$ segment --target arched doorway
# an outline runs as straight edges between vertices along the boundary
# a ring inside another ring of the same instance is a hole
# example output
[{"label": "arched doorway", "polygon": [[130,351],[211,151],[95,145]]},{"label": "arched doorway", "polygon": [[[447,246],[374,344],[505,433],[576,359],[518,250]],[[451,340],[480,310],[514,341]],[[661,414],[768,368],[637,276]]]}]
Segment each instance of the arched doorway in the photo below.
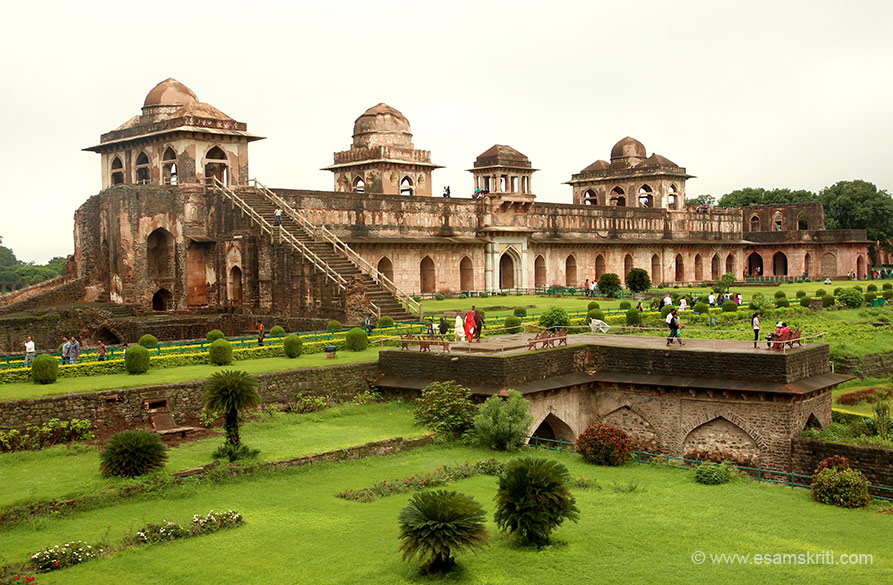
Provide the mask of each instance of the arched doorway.
[{"label": "arched doorway", "polygon": [[420,263],[420,280],[421,292],[426,293],[433,293],[435,290],[435,265],[433,261],[429,256],[425,256]]},{"label": "arched doorway", "polygon": [[215,146],[206,154],[205,175],[206,178],[215,178],[220,181],[223,185],[228,186],[229,182],[228,166],[226,153],[220,148]]},{"label": "arched doorway", "polygon": [[115,333],[106,326],[102,326],[97,332],[93,334],[92,339],[94,343],[101,341],[106,345],[116,345],[121,343],[120,336]]},{"label": "arched doorway", "polygon": [[651,279],[653,284],[656,285],[663,281],[662,277],[661,264],[660,257],[656,254],[654,254],[651,259]]},{"label": "arched doorway", "polygon": [[735,258],[734,254],[729,254],[726,259],[725,265],[726,269],[726,273],[736,274],[735,267]]},{"label": "arched doorway", "polygon": [[599,279],[606,271],[606,264],[604,256],[602,254],[598,254],[596,258],[595,265],[595,280]]},{"label": "arched doorway", "polygon": [[811,254],[807,252],[804,257],[804,271],[806,276],[813,274],[814,270]]},{"label": "arched doorway", "polygon": [[228,286],[229,284],[229,299],[233,305],[237,305],[241,304],[243,299],[243,291],[242,272],[239,266],[233,266],[229,273]]},{"label": "arched doorway", "polygon": [[773,272],[774,276],[786,276],[788,272],[788,264],[786,255],[782,252],[778,252],[773,255]]},{"label": "arched doorway", "polygon": [[763,268],[763,257],[755,251],[748,256],[747,264],[749,276],[759,277],[764,275]]},{"label": "arched doorway", "polygon": [[634,267],[634,261],[632,255],[627,254],[624,259],[624,271],[623,276],[625,282],[627,276]]},{"label": "arched doorway", "polygon": [[576,438],[574,433],[570,426],[552,413],[549,413],[532,434],[531,437],[543,439],[550,441],[562,441],[571,443],[575,442]]},{"label": "arched doorway", "polygon": [[826,251],[821,258],[821,276],[833,278],[837,276],[838,273],[837,268],[837,259],[835,254]]},{"label": "arched doorway", "polygon": [[465,256],[460,263],[460,290],[467,291],[474,290],[473,265],[469,257]]},{"label": "arched doorway", "polygon": [[152,309],[155,311],[167,311],[172,309],[172,294],[166,289],[160,289],[153,295],[152,302]]},{"label": "arched doorway", "polygon": [[573,255],[569,255],[566,260],[565,275],[566,273],[566,287],[575,287],[577,282],[577,269],[576,260]]},{"label": "arched doorway", "polygon": [[720,275],[720,260],[718,254],[714,254],[714,255],[711,261],[711,279],[715,281],[719,279]]},{"label": "arched doorway", "polygon": [[378,272],[388,279],[392,282],[394,278],[393,265],[391,260],[387,256],[383,256],[378,262],[377,267]]},{"label": "arched doorway", "polygon": [[535,287],[546,287],[546,264],[543,255],[538,255],[535,259],[534,273],[535,277]]},{"label": "arched doorway", "polygon": [[174,278],[175,257],[175,246],[174,239],[171,233],[163,228],[158,228],[149,234],[147,241],[147,273],[149,277],[154,279],[163,278]]},{"label": "arched doorway", "polygon": [[864,256],[860,255],[857,258],[857,269],[856,271],[858,278],[863,278],[867,275],[866,266],[866,262]]},{"label": "arched doorway", "polygon": [[700,254],[696,254],[694,261],[695,267],[695,280],[699,282],[703,280],[703,260]]},{"label": "arched doorway", "polygon": [[499,287],[502,289],[511,289],[515,288],[515,263],[513,257],[507,252],[500,257],[499,266]]},{"label": "arched doorway", "polygon": [[685,279],[685,271],[684,260],[681,254],[677,254],[675,258],[675,282],[683,282]]}]

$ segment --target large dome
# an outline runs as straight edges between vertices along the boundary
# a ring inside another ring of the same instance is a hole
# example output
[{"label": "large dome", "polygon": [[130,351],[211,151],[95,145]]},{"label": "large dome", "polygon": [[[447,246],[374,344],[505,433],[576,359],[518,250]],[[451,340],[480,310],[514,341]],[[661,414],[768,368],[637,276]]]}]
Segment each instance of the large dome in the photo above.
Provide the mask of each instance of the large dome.
[{"label": "large dome", "polygon": [[404,115],[397,110],[383,103],[381,103],[365,111],[355,122],[353,134],[353,147],[364,147],[384,145],[388,145],[412,147],[410,123]]},{"label": "large dome", "polygon": [[624,138],[615,144],[611,151],[611,159],[626,158],[634,157],[637,158],[646,158],[646,150],[643,144],[637,140],[628,136]]},{"label": "large dome", "polygon": [[149,92],[144,101],[143,107],[168,106],[182,106],[193,103],[198,101],[197,96],[187,87],[178,81],[172,78],[168,78],[157,85]]}]

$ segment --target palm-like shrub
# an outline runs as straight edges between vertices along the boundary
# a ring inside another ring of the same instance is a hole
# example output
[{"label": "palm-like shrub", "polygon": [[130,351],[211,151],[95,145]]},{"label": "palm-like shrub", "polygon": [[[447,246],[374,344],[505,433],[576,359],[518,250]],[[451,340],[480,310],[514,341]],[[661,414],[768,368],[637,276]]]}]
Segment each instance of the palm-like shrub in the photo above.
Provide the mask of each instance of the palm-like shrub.
[{"label": "palm-like shrub", "polygon": [[216,341],[218,339],[224,339],[225,335],[220,329],[215,329],[208,332],[206,336],[206,340],[210,342]]},{"label": "palm-like shrub", "polygon": [[159,435],[144,430],[128,430],[113,435],[108,441],[100,454],[100,472],[103,477],[115,476],[126,477],[132,477],[163,469],[168,459],[167,449],[162,443]]},{"label": "palm-like shrub", "polygon": [[607,424],[594,424],[589,427],[577,438],[576,445],[577,451],[585,462],[598,465],[606,465],[617,466],[623,464],[629,457],[631,449],[631,441],[629,437],[623,430]]},{"label": "palm-like shrub", "polygon": [[421,425],[435,432],[439,437],[448,439],[458,437],[473,426],[473,420],[476,408],[472,401],[471,390],[453,381],[444,382],[433,382],[423,389],[421,395],[416,401],[414,416],[416,423]]},{"label": "palm-like shrub", "polygon": [[634,292],[643,292],[651,288],[651,282],[649,274],[645,269],[639,268],[633,268],[626,274],[626,283],[628,288]]},{"label": "palm-like shrub", "polygon": [[521,331],[521,318],[516,316],[507,316],[504,321],[504,327],[507,333],[512,334],[517,333]]},{"label": "palm-like shrub", "polygon": [[209,346],[209,362],[215,365],[228,365],[232,363],[232,347],[229,342],[224,339],[217,339]]},{"label": "palm-like shrub", "polygon": [[129,374],[142,374],[148,371],[150,363],[150,358],[149,351],[141,345],[137,345],[128,348],[125,353],[125,368]]},{"label": "palm-like shrub", "polygon": [[489,534],[484,525],[485,511],[472,497],[453,491],[437,490],[415,494],[399,515],[401,550],[404,561],[411,561],[418,556],[419,564],[429,575],[440,574],[447,571],[455,564],[454,553],[465,550],[481,550],[488,544]]},{"label": "palm-like shrub", "polygon": [[356,327],[348,331],[345,337],[345,347],[350,350],[355,351],[361,351],[366,349],[369,344],[367,334],[363,329]]},{"label": "palm-like shrub", "polygon": [[282,326],[276,325],[271,328],[269,332],[270,336],[280,336],[285,335],[286,331],[285,330]]},{"label": "palm-like shrub", "polygon": [[488,447],[499,450],[515,450],[521,446],[530,429],[533,418],[529,411],[528,401],[516,390],[508,390],[508,398],[504,401],[500,396],[491,396],[479,407],[474,419],[475,436],[479,442]]},{"label": "palm-like shrub", "polygon": [[499,481],[499,487],[495,498],[497,507],[495,519],[500,529],[528,543],[539,546],[549,543],[550,533],[567,519],[577,522],[579,512],[569,486],[570,475],[566,467],[557,461],[538,458],[519,458],[510,462]]},{"label": "palm-like shrub", "polygon": [[545,310],[539,317],[539,325],[546,328],[561,327],[566,327],[570,325],[570,319],[566,311],[559,307],[551,307]]},{"label": "palm-like shrub", "polygon": [[296,335],[292,334],[286,337],[283,342],[283,349],[286,356],[290,358],[296,358],[302,354],[302,339]]},{"label": "palm-like shrub", "polygon": [[336,320],[331,320],[327,323],[326,330],[329,331],[339,331],[343,328],[341,322]]},{"label": "palm-like shrub", "polygon": [[57,378],[59,365],[57,360],[53,356],[43,354],[36,356],[31,367],[31,377],[34,383],[39,384],[50,384],[55,382]]},{"label": "palm-like shrub", "polygon": [[206,384],[206,391],[203,400],[205,410],[211,413],[224,414],[224,431],[227,443],[234,445],[240,445],[239,424],[239,411],[256,407],[260,404],[261,400],[256,388],[257,380],[245,371],[226,370],[213,374]]},{"label": "palm-like shrub", "polygon": [[158,346],[158,339],[154,336],[150,334],[146,334],[141,337],[139,341],[139,345],[149,349],[154,348]]}]

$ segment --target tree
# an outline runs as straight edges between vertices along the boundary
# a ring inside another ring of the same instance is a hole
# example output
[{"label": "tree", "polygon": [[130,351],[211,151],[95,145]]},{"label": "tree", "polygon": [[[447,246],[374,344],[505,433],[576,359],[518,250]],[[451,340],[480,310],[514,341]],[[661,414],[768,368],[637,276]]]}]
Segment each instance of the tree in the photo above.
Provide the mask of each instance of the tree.
[{"label": "tree", "polygon": [[256,407],[260,404],[261,400],[256,388],[257,380],[245,371],[227,370],[213,374],[206,384],[206,392],[203,398],[204,408],[209,412],[224,414],[224,431],[227,444],[237,446],[241,445],[239,430],[239,412],[243,410]]},{"label": "tree", "polygon": [[651,286],[650,276],[646,270],[641,268],[632,268],[626,276],[626,284],[629,289],[634,292],[642,292],[648,290]]},{"label": "tree", "polygon": [[529,411],[528,403],[518,391],[512,389],[507,392],[508,396],[505,401],[499,396],[491,396],[479,407],[474,419],[475,436],[484,446],[499,450],[515,450],[521,446],[530,429],[533,418]]},{"label": "tree", "polygon": [[716,198],[709,194],[703,194],[693,198],[687,199],[687,203],[691,205],[700,206],[698,205],[706,204],[712,207],[716,205]]},{"label": "tree", "polygon": [[764,205],[801,203],[817,201],[818,197],[815,193],[807,190],[776,189],[768,190],[761,188],[743,188],[723,195],[715,205],[719,207],[744,207],[750,205]]},{"label": "tree", "polygon": [[458,437],[473,426],[473,418],[477,409],[473,403],[470,390],[454,381],[433,382],[423,389],[421,395],[416,401],[414,416],[416,423],[426,427],[437,433],[438,437],[448,439]]},{"label": "tree", "polygon": [[613,273],[604,273],[599,278],[597,285],[599,294],[608,297],[610,297],[621,290],[621,283],[618,275]]},{"label": "tree", "polygon": [[[818,196],[824,207],[826,224],[829,229],[865,229],[869,240],[875,242],[880,241],[883,248],[893,251],[893,199],[890,194],[883,190],[878,190],[874,184],[856,179],[855,181],[841,181],[822,190]],[[877,246],[873,242],[868,249],[873,263],[877,263]]]},{"label": "tree", "polygon": [[731,273],[726,273],[717,281],[717,285],[721,290],[723,292],[728,292],[730,288],[734,283],[736,279],[735,275]]}]

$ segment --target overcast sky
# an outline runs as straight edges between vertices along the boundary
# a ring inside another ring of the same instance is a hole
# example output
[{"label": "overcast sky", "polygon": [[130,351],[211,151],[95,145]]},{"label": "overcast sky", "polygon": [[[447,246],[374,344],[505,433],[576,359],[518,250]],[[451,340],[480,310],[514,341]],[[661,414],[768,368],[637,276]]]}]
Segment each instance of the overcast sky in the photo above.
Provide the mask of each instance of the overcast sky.
[{"label": "overcast sky", "polygon": [[688,196],[722,193],[749,186],[819,189],[840,180],[865,179],[889,191],[893,186],[893,166],[890,161],[893,127],[891,2],[707,2],[595,1],[305,2],[79,2],[21,2],[4,6],[0,100],[2,187],[0,234],[21,260],[41,262],[73,252],[73,213],[101,184],[99,155],[80,151],[137,113],[151,87],[170,76],[184,83],[200,97],[268,139],[250,145],[250,175],[273,187],[332,190],[332,174],[318,169],[332,163],[332,153],[349,148],[354,119],[382,100],[410,119],[415,147],[432,151],[432,161],[446,167],[433,173],[435,194],[449,184],[455,198],[473,190],[469,169],[475,157],[495,143],[508,144],[527,155],[537,169],[531,185],[539,200],[571,203],[571,187],[561,184],[596,159],[608,159],[612,144],[629,134],[699,177],[688,183]]}]

